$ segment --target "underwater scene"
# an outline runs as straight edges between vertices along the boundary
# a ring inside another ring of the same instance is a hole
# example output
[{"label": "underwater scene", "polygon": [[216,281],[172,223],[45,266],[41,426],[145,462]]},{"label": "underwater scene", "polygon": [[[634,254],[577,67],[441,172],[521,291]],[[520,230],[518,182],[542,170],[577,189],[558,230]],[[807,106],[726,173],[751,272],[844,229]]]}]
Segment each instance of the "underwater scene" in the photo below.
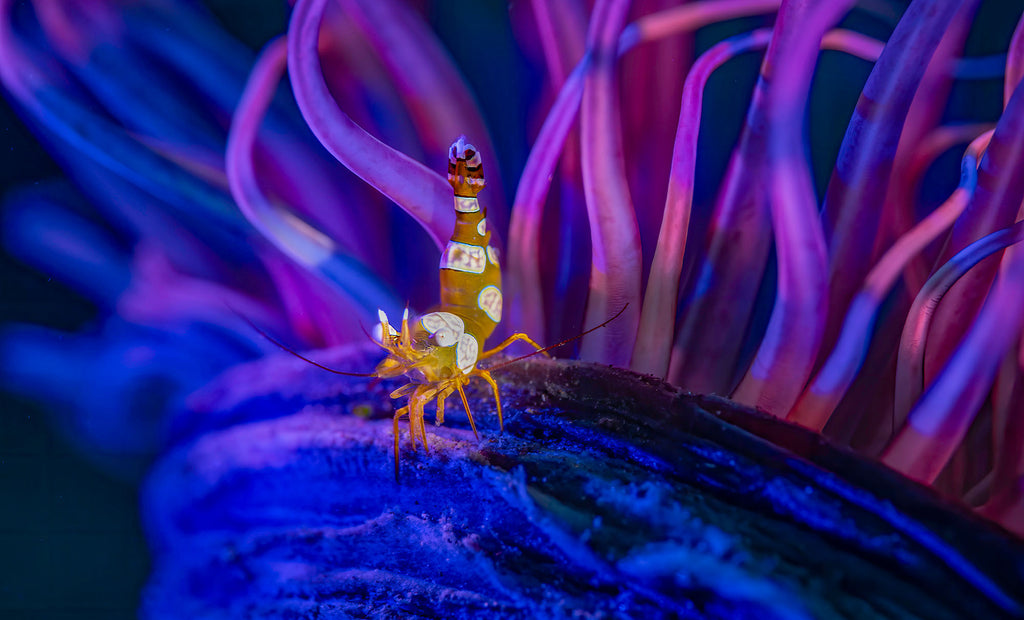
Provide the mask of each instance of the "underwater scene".
[{"label": "underwater scene", "polygon": [[1000,0],[0,0],[0,607],[1,618],[751,618],[1024,618],[1024,180],[1024,3]]}]

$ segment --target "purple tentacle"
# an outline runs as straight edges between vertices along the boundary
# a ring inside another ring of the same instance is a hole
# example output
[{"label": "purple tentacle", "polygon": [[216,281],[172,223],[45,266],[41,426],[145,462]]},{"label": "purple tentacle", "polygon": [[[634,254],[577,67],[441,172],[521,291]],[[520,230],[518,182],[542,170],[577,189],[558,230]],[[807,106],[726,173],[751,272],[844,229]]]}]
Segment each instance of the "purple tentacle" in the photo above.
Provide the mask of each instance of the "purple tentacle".
[{"label": "purple tentacle", "polygon": [[320,67],[318,48],[320,27],[327,0],[297,0],[288,31],[289,50],[288,59],[290,76],[297,103],[311,129],[327,150],[357,175],[408,212],[431,236],[439,249],[444,246],[454,226],[454,214],[450,207],[451,189],[444,177],[379,141],[353,122],[336,104],[328,89]]},{"label": "purple tentacle", "polygon": [[669,9],[640,17],[624,29],[619,44],[621,53],[640,43],[658,40],[682,32],[688,32],[702,25],[752,15],[771,13],[778,9],[782,0],[716,0],[691,2]]},{"label": "purple tentacle", "polygon": [[936,271],[918,294],[910,311],[900,341],[895,398],[895,414],[897,424],[903,421],[922,392],[924,385],[924,361],[925,343],[932,328],[934,313],[940,302],[953,285],[984,259],[1024,239],[1024,222],[1020,222],[990,234],[968,245]]},{"label": "purple tentacle", "polygon": [[703,89],[714,70],[730,59],[742,53],[763,48],[769,44],[771,30],[761,29],[720,42],[703,54],[694,64],[686,78],[683,89],[666,201],[657,244],[645,293],[637,341],[633,351],[632,370],[663,377],[667,374],[671,342],[666,333],[675,322],[677,297],[692,203],[698,138],[702,108]]},{"label": "purple tentacle", "polygon": [[[526,333],[541,334],[544,317],[538,289],[532,284],[540,281],[539,257],[543,207],[559,157],[580,105],[587,59],[583,58],[576,66],[563,83],[527,160],[517,190],[510,229],[510,277],[515,300],[518,296],[520,307],[513,306],[512,312],[522,317],[522,324]],[[696,2],[643,17],[625,28],[619,38],[619,55],[623,54],[637,45],[693,30],[722,19],[729,19],[771,11],[778,7],[779,0],[726,0],[714,2]]]},{"label": "purple tentacle", "polygon": [[1006,250],[998,277],[991,293],[961,344],[908,416],[907,422],[882,456],[883,462],[913,478],[931,483],[943,469],[960,443],[987,393],[1004,354],[1017,342],[1024,316],[1024,249],[1017,245]]},{"label": "purple tentacle", "polygon": [[452,141],[460,135],[469,135],[480,150],[484,161],[493,162],[487,169],[488,201],[488,220],[500,232],[507,222],[505,198],[497,154],[473,97],[447,52],[420,17],[403,2],[392,0],[345,0],[342,4],[349,16],[362,26],[362,30],[392,77],[398,92],[408,108],[415,130],[432,165],[446,165],[446,153]]},{"label": "purple tentacle", "polygon": [[[982,160],[979,175],[978,189],[963,215],[956,223],[940,261],[945,262],[951,255],[985,234],[1011,225],[1017,218],[1019,208],[1024,197],[1024,163],[1024,82],[1020,82],[998,122],[991,143]],[[938,308],[933,319],[934,327],[929,333],[925,361],[925,383],[929,382],[951,355],[988,294],[996,274],[997,266],[994,261],[989,261],[968,273],[947,296],[944,304]]]},{"label": "purple tentacle", "polygon": [[[907,113],[892,164],[891,178],[880,215],[880,229],[875,241],[874,255],[878,256],[896,239],[915,224],[917,218],[913,211],[917,196],[917,183],[925,169],[916,170],[914,166],[921,164],[918,154],[919,146],[940,123],[953,83],[953,68],[963,48],[978,3],[970,2],[963,4],[945,32],[925,70]],[[913,259],[907,270],[907,287],[911,295],[915,294],[930,273],[935,256],[923,253]],[[893,320],[899,320],[898,313],[893,313]],[[977,132],[964,140],[971,141]]]},{"label": "purple tentacle", "polygon": [[558,90],[566,80],[581,57],[585,49],[585,19],[584,10],[579,0],[572,2],[549,2],[545,0],[531,0],[531,6],[535,16],[550,85]]},{"label": "purple tentacle", "polygon": [[963,158],[960,185],[947,200],[920,223],[900,238],[869,272],[861,290],[855,297],[848,312],[835,348],[788,416],[789,420],[818,431],[824,427],[834,409],[848,389],[866,356],[871,333],[878,310],[910,259],[950,227],[963,211],[976,187],[978,159],[991,137],[991,132],[986,132],[969,146]]},{"label": "purple tentacle", "polygon": [[543,124],[526,162],[514,199],[509,238],[509,260],[510,290],[515,300],[513,314],[521,330],[543,340],[546,322],[541,289],[537,284],[540,280],[540,261],[543,206],[550,188],[553,173],[569,132],[573,126],[582,96],[583,79],[587,69],[587,62],[581,61],[565,81]]},{"label": "purple tentacle", "polygon": [[593,15],[588,36],[588,65],[582,101],[581,120],[582,170],[592,241],[592,262],[585,325],[596,325],[627,306],[623,315],[605,328],[584,336],[581,348],[581,358],[624,366],[628,365],[636,335],[640,309],[640,280],[642,269],[639,232],[625,176],[616,73],[618,41],[629,5],[629,0],[599,0]]},{"label": "purple tentacle", "polygon": [[[227,146],[227,174],[233,196],[247,219],[268,241],[303,267],[320,275],[335,286],[360,309],[366,324],[372,324],[378,307],[396,313],[402,307],[397,297],[362,263],[341,251],[330,239],[287,209],[272,204],[260,189],[252,160],[252,150],[260,124],[286,65],[287,43],[282,37],[269,43],[256,63],[233,118]],[[315,305],[328,305],[339,300],[328,297],[308,300]],[[300,291],[282,290],[282,298],[298,297]],[[307,305],[300,311],[311,316],[316,308]],[[321,331],[329,333],[331,325],[320,325]]]},{"label": "purple tentacle", "polygon": [[826,315],[826,251],[823,231],[816,219],[817,204],[805,150],[804,114],[812,76],[822,37],[848,10],[853,3],[847,0],[814,6],[800,0],[783,3],[762,69],[759,88],[773,85],[765,96],[767,103],[768,172],[772,223],[775,233],[778,264],[778,287],[775,304],[762,342],[747,374],[735,393],[736,400],[755,404],[776,415],[785,415],[796,401],[811,371],[819,347]]},{"label": "purple tentacle", "polygon": [[829,245],[829,316],[823,343],[829,347],[834,341],[849,303],[868,270],[880,216],[901,131],[916,90],[939,41],[961,4],[971,11],[977,0],[960,3],[950,0],[914,0],[896,27],[864,88],[846,133],[826,195],[822,218]]}]

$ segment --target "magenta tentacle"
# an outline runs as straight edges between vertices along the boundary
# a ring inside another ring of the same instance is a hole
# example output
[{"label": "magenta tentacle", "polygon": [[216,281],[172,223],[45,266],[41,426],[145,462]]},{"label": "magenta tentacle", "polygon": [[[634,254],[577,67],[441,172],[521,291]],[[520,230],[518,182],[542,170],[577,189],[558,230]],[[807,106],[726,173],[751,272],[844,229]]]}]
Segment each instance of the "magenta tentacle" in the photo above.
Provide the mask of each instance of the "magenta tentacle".
[{"label": "magenta tentacle", "polygon": [[[530,283],[541,282],[538,258],[540,251],[541,227],[543,207],[559,157],[580,105],[587,59],[583,57],[567,78],[550,110],[521,175],[512,213],[509,238],[511,291],[523,294],[518,298],[513,294],[512,314],[523,318],[523,330],[533,334],[543,333],[539,328],[544,322],[539,290]],[[717,20],[734,18],[773,11],[781,0],[725,0],[714,2],[696,2],[643,17],[625,28],[619,38],[619,55],[638,45],[699,28]]]},{"label": "magenta tentacle", "polygon": [[936,271],[918,294],[910,311],[900,341],[896,380],[895,411],[896,421],[900,422],[906,417],[924,389],[924,362],[925,344],[932,327],[935,311],[945,295],[955,284],[982,260],[1024,239],[1024,222],[1019,222],[1011,226],[986,236],[968,245]]},{"label": "magenta tentacle", "polygon": [[963,438],[989,388],[1002,357],[1017,340],[1024,317],[1024,249],[1017,245],[1006,250],[996,282],[979,315],[959,347],[910,413],[904,426],[881,456],[884,463],[916,479],[932,483],[946,465]]},{"label": "magenta tentacle", "polygon": [[[1019,208],[1024,197],[1024,175],[1004,171],[1024,169],[1024,82],[1020,82],[998,122],[990,145],[981,162],[978,189],[963,215],[955,224],[944,252],[940,258],[941,263],[971,242],[991,232],[1011,225],[1017,218]],[[973,320],[989,290],[996,275],[996,264],[988,262],[970,272],[946,297],[946,302],[937,309],[929,335],[925,356],[925,381],[927,384],[948,359],[966,331],[966,326]]]},{"label": "magenta tentacle", "polygon": [[678,33],[690,31],[701,25],[740,17],[774,12],[779,6],[782,0],[718,0],[714,1],[701,1],[682,4],[674,8],[643,16],[627,26],[623,31],[619,44],[621,53],[643,42],[655,41]]},{"label": "magenta tentacle", "polygon": [[[683,85],[697,53],[694,36],[687,31],[652,45],[640,46],[621,56],[618,70],[628,85],[628,93],[621,97],[621,121],[627,181],[635,208],[644,262],[643,283],[647,282],[650,259],[654,254],[664,210],[673,156],[673,144],[665,134],[666,129],[676,127]],[[664,12],[679,4],[678,0],[632,0],[629,18]]]},{"label": "magenta tentacle", "polygon": [[272,205],[259,187],[252,161],[252,150],[260,124],[286,66],[287,56],[287,42],[282,36],[269,42],[257,60],[234,115],[227,145],[226,170],[232,193],[242,212],[256,230],[285,253],[307,267],[314,268],[328,258],[336,249],[333,241],[296,219],[290,219]]},{"label": "magenta tentacle", "polygon": [[[758,30],[720,43],[706,52],[692,67],[684,87],[668,194],[657,245],[646,289],[637,344],[634,348],[633,370],[664,377],[668,371],[671,343],[664,337],[665,326],[675,323],[676,303],[693,193],[694,168],[701,108],[701,93],[711,73],[724,62],[738,54],[767,46],[771,30]],[[881,42],[850,31],[832,30],[822,40],[822,47],[839,49],[871,60],[876,59],[882,48]]]},{"label": "magenta tentacle", "polygon": [[804,147],[803,119],[812,74],[822,37],[847,11],[853,2],[845,1],[810,7],[803,1],[783,3],[763,66],[759,86],[769,82],[773,88],[767,93],[770,200],[772,222],[775,233],[778,262],[778,287],[775,304],[762,342],[747,374],[735,393],[737,400],[754,404],[776,415],[785,415],[797,399],[811,371],[818,350],[826,316],[826,250],[823,232],[816,219],[817,204]]},{"label": "magenta tentacle", "polygon": [[514,199],[509,238],[509,261],[510,289],[515,299],[513,313],[522,323],[522,330],[542,339],[545,332],[546,318],[543,308],[542,291],[537,284],[540,280],[540,266],[541,226],[543,206],[549,190],[553,174],[569,132],[573,126],[582,96],[583,77],[587,70],[587,62],[581,61],[566,80],[544,122],[526,162]]},{"label": "magenta tentacle", "polygon": [[[921,180],[927,171],[943,153],[960,143],[968,143],[978,136],[994,128],[994,124],[969,124],[938,127],[918,140],[905,160],[898,158],[894,165],[893,182],[890,186],[883,218],[889,216],[888,230],[880,232],[879,241],[885,232],[891,234],[899,230],[907,231],[915,225],[916,216],[910,212],[915,201],[914,195],[920,188]],[[916,295],[931,274],[938,249],[934,249],[930,255],[920,254],[911,260],[904,271],[905,288],[911,296]],[[896,174],[900,175],[898,182]]]},{"label": "magenta tentacle", "polygon": [[[523,169],[513,202],[508,239],[509,259],[507,268],[510,318],[522,330],[542,342],[547,340],[549,318],[543,306],[544,291],[541,274],[543,209],[555,172],[561,158],[562,182],[576,184],[578,172],[578,144],[567,153],[565,147],[579,110],[586,64],[583,59],[585,26],[582,15],[577,15],[569,3],[551,3],[540,0],[532,2],[546,61],[552,80],[558,76],[556,97],[538,133]],[[563,70],[571,65],[572,71],[566,75]],[[562,217],[572,216],[563,208]]]},{"label": "magenta tentacle", "polygon": [[582,172],[592,241],[592,262],[585,325],[597,325],[626,306],[624,314],[607,327],[585,336],[581,346],[581,358],[627,366],[635,339],[640,310],[640,280],[642,269],[639,232],[626,180],[618,102],[618,82],[615,75],[618,39],[625,21],[630,0],[599,0],[593,15],[588,36],[588,63],[581,109]]},{"label": "magenta tentacle", "polygon": [[560,89],[581,58],[585,50],[586,18],[582,7],[578,0],[551,3],[546,0],[532,0],[531,5],[537,24],[537,29],[541,43],[550,84],[555,89]]},{"label": "magenta tentacle", "polygon": [[[736,327],[747,325],[767,259],[770,240],[769,209],[767,205],[768,185],[764,179],[760,154],[764,151],[765,109],[764,93],[759,87],[754,93],[746,123],[725,175],[710,227],[708,247],[690,294],[689,307],[674,342],[669,380],[699,392],[729,393],[734,385],[734,371],[744,331]],[[840,50],[871,60],[876,59],[881,47],[880,43],[849,31],[831,30],[822,38],[822,47]]]},{"label": "magenta tentacle", "polygon": [[822,218],[829,246],[829,315],[824,338],[827,346],[837,337],[842,318],[853,295],[869,268],[871,255],[901,131],[916,90],[931,57],[948,25],[961,5],[971,11],[977,0],[960,3],[950,0],[914,0],[901,18],[864,88],[846,133],[826,195]]},{"label": "magenta tentacle", "polygon": [[339,109],[330,94],[321,72],[317,49],[321,22],[327,0],[297,0],[288,31],[288,61],[293,90],[303,116],[319,140],[342,164],[405,210],[426,229],[439,249],[443,248],[454,225],[454,214],[450,207],[451,189],[444,177],[379,141],[357,125]]},{"label": "magenta tentacle", "polygon": [[925,247],[950,227],[966,206],[976,187],[978,162],[991,137],[991,132],[987,132],[972,142],[963,158],[960,185],[944,203],[897,241],[882,257],[868,274],[861,290],[855,297],[847,314],[837,344],[824,364],[787,417],[791,421],[818,431],[823,429],[831,414],[848,389],[865,358],[872,328],[879,308],[909,261]]},{"label": "magenta tentacle", "polygon": [[[919,176],[913,165],[918,162],[918,146],[938,125],[941,120],[952,85],[954,64],[962,52],[977,3],[968,2],[963,4],[943,35],[921,79],[908,110],[892,165],[891,181],[887,190],[880,217],[880,229],[875,241],[875,256],[881,254],[891,242],[913,226],[916,220],[913,210]],[[918,255],[908,267],[908,289],[914,294],[928,277],[934,256]]]},{"label": "magenta tentacle", "polygon": [[[498,231],[504,231],[507,220],[505,197],[496,153],[488,131],[472,95],[448,54],[421,18],[404,3],[393,0],[345,0],[342,4],[350,17],[363,26],[362,30],[392,77],[397,90],[410,113],[425,153],[443,155],[452,141],[460,135],[469,135],[482,154],[483,160],[490,163],[487,169],[488,193],[488,216]],[[436,156],[437,165],[445,163],[445,157]]]},{"label": "magenta tentacle", "polygon": [[668,370],[671,341],[665,334],[675,322],[677,297],[692,203],[698,138],[702,108],[703,89],[714,70],[736,55],[768,46],[771,30],[761,29],[718,43],[698,58],[687,75],[683,88],[667,196],[657,244],[645,292],[639,330],[633,353],[632,370],[664,377]]},{"label": "magenta tentacle", "polygon": [[670,381],[699,393],[729,394],[734,386],[734,373],[743,337],[743,330],[749,321],[767,261],[771,241],[769,208],[767,202],[769,186],[760,154],[766,150],[765,137],[766,122],[765,95],[761,86],[754,90],[744,127],[723,179],[709,228],[706,254],[694,276],[687,302],[687,310],[675,339],[668,377]]},{"label": "magenta tentacle", "polygon": [[[285,208],[272,204],[259,187],[252,159],[252,152],[258,130],[286,65],[287,43],[282,37],[269,43],[258,59],[237,107],[228,136],[226,171],[232,194],[246,218],[276,248],[311,272],[321,275],[348,299],[354,301],[368,324],[372,323],[378,307],[394,313],[401,307],[395,295],[386,287],[382,286],[380,278],[355,259],[345,254],[331,239]],[[313,305],[328,305],[334,300],[315,297],[297,311],[311,317],[317,312]],[[299,298],[301,291],[279,286],[285,290],[284,298]],[[320,333],[330,334],[335,328],[331,325],[318,325]],[[320,316],[333,322],[334,318],[321,310]]]}]

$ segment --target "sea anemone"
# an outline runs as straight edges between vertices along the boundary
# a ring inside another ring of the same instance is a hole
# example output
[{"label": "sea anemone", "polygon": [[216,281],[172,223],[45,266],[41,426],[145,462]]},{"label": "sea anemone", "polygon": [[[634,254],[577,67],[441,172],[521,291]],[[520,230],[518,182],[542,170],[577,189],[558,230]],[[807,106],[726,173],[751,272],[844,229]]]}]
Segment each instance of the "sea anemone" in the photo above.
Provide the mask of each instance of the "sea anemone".
[{"label": "sea anemone", "polygon": [[9,193],[4,244],[24,261],[63,278],[98,306],[102,317],[92,333],[70,336],[28,326],[8,329],[2,339],[4,384],[58,405],[57,424],[95,459],[114,469],[143,471],[155,456],[202,433],[182,430],[179,412],[195,406],[189,397],[225,370],[277,350],[249,322],[296,350],[362,345],[379,309],[424,311],[437,301],[436,257],[453,227],[450,189],[443,176],[449,143],[464,133],[478,146],[488,172],[489,224],[505,240],[507,313],[498,333],[524,332],[543,344],[570,338],[622,311],[621,316],[556,352],[653,376],[696,394],[717,394],[808,428],[968,505],[1018,535],[1024,535],[1024,254],[1018,220],[1024,190],[1024,20],[996,2],[915,0],[907,6],[839,0],[611,0],[517,3],[505,9],[397,0],[296,0],[285,33],[265,44],[257,58],[201,8],[171,0],[0,1],[0,76],[7,95],[72,180]]}]

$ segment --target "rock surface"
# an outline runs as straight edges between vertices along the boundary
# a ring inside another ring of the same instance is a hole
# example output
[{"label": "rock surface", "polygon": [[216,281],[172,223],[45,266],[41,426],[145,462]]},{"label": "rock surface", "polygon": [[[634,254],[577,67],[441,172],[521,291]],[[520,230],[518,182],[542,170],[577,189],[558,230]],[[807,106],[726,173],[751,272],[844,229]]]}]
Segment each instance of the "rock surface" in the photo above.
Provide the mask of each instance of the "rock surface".
[{"label": "rock surface", "polygon": [[[154,573],[145,592],[142,613],[146,618],[549,618],[979,618],[1024,617],[1024,544],[962,508],[946,504],[928,489],[821,441],[819,436],[717,398],[689,395],[660,381],[591,363],[529,359],[496,371],[505,410],[505,431],[499,434],[493,399],[481,381],[469,399],[482,437],[474,439],[457,398],[449,403],[444,427],[428,426],[429,452],[411,450],[403,422],[400,481],[393,470],[391,382],[336,376],[284,355],[233,369],[193,398],[174,426],[174,440],[149,477],[142,503],[154,556]],[[370,370],[377,359],[367,350],[319,351],[317,361],[348,371]]]}]

